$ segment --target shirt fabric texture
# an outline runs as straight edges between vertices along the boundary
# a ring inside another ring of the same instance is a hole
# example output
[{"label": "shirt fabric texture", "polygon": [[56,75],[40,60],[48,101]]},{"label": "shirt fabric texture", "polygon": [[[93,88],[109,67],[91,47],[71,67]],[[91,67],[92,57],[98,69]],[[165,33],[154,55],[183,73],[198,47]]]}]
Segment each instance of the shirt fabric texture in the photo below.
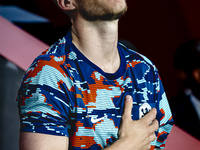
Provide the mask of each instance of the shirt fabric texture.
[{"label": "shirt fabric texture", "polygon": [[164,148],[167,136],[171,130],[173,122],[171,111],[164,91],[162,83],[155,65],[146,57],[134,51],[127,48],[118,42],[118,48],[121,61],[121,65],[116,73],[106,73],[84,56],[75,46],[72,42],[71,32],[68,32],[68,34],[38,56],[34,61],[27,71],[23,79],[18,95],[17,99],[21,121],[21,131],[30,132],[34,132],[69,137],[69,149],[79,150],[80,149],[93,149],[95,150],[102,149],[110,145],[118,139],[118,131],[120,127],[121,117],[123,113],[125,95],[131,95],[133,98],[132,119],[137,120],[145,115],[154,106],[157,110],[157,116],[156,118],[159,122],[159,129],[156,133],[157,139],[151,143],[152,148],[157,147]]}]

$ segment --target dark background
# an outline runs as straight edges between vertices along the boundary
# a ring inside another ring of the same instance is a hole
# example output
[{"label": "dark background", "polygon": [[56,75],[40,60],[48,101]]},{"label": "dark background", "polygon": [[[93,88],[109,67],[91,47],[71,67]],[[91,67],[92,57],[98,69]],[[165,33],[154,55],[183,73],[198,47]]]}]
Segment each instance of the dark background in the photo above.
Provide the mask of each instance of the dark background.
[{"label": "dark background", "polygon": [[[128,12],[120,19],[119,26],[119,38],[127,40],[134,44],[137,48],[139,52],[148,57],[158,68],[168,98],[170,98],[177,94],[180,88],[179,80],[176,79],[175,71],[173,61],[174,53],[179,45],[186,41],[200,37],[200,8],[199,10],[200,0],[132,0],[128,0]],[[11,115],[5,116],[1,115],[0,119],[1,119],[0,127],[1,127],[0,150],[18,150],[18,139],[12,136],[14,133],[18,133],[19,123],[18,125],[17,111],[15,102],[9,103],[9,100],[14,100],[24,71],[19,68],[2,57],[0,57],[1,97],[0,95],[1,101],[0,114],[9,114],[10,110],[14,111],[15,115],[9,116]],[[0,0],[0,5],[15,5],[32,12],[49,19],[52,23],[44,24],[16,24],[49,45],[65,35],[71,26],[69,18],[60,10],[59,10],[51,0]],[[7,123],[2,124],[3,120],[7,119]],[[9,140],[6,136],[10,137]],[[6,131],[7,135],[4,134]]]},{"label": "dark background", "polygon": [[174,66],[173,61],[174,54],[178,46],[184,42],[195,38],[199,38],[200,34],[200,11],[199,7],[200,5],[200,1],[198,0],[150,0],[152,1],[146,0],[141,1],[137,0],[128,0],[129,9],[126,15],[120,21],[120,25],[119,34],[120,38],[123,38],[129,40],[138,48],[139,52],[145,55],[153,61],[157,67],[161,76],[166,93],[169,99],[176,94],[180,88],[178,80],[176,79]]}]

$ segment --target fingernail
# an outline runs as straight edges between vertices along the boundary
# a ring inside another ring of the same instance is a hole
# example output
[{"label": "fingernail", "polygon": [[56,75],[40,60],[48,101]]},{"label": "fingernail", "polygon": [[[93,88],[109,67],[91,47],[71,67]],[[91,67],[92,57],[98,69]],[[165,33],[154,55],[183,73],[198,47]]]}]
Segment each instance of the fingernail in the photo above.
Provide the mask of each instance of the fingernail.
[{"label": "fingernail", "polygon": [[129,95],[126,96],[126,101],[131,101],[131,96]]}]

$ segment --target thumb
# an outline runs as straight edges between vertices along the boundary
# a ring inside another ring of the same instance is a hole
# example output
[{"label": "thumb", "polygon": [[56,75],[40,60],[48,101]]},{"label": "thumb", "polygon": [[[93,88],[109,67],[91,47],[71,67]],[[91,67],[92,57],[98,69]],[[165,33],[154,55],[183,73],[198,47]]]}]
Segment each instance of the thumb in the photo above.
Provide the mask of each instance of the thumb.
[{"label": "thumb", "polygon": [[129,119],[127,118],[131,119],[132,110],[133,102],[132,97],[130,95],[126,95],[124,105],[124,109],[123,116],[121,117],[125,118]]}]

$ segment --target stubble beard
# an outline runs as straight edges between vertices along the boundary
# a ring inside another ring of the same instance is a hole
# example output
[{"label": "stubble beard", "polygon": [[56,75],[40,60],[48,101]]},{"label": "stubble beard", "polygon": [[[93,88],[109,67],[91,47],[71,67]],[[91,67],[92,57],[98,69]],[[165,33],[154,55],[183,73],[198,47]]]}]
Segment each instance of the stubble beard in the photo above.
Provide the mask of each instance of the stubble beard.
[{"label": "stubble beard", "polygon": [[78,4],[77,10],[84,19],[88,21],[110,21],[119,19],[120,17],[124,15],[127,10],[127,4],[121,9],[120,7],[120,10],[115,9],[106,7],[103,7],[103,5],[98,4],[93,1],[92,2],[89,0],[84,0],[82,1],[76,0],[79,1]]}]

